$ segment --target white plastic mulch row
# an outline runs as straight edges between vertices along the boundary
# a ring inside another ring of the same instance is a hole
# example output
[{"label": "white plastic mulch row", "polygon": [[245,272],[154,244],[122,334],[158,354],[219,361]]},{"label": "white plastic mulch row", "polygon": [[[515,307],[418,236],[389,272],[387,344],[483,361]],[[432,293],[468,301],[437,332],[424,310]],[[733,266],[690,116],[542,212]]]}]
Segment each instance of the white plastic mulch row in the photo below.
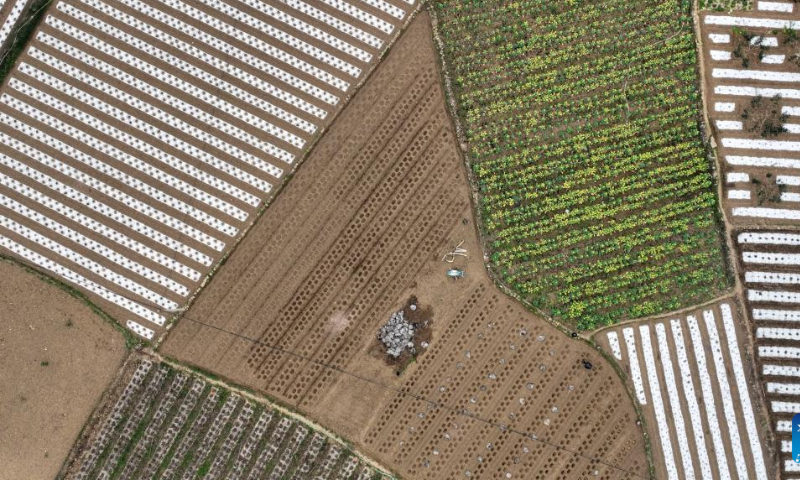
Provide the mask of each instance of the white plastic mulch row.
[{"label": "white plastic mulch row", "polygon": [[[69,85],[23,62],[18,68],[18,72],[26,74],[47,85],[53,87],[88,106],[122,122],[196,158],[209,155],[203,151],[185,142],[158,128],[120,110],[75,87]],[[132,156],[120,155],[117,159],[138,171],[240,221],[244,221],[248,215],[245,211],[215,196],[205,192],[159,169]],[[184,162],[143,141],[131,138],[133,143],[128,145],[145,155],[201,181],[207,185],[246,203],[256,207],[260,202],[259,198]],[[41,141],[50,137],[15,119],[11,119],[9,125]],[[115,169],[86,155],[79,151],[74,158],[105,173]],[[65,64],[34,48],[29,48],[29,54],[33,57],[45,61],[53,68],[65,67]],[[74,75],[80,79],[82,72],[75,69],[65,73]],[[104,143],[97,140],[92,146],[101,150]],[[104,86],[89,79],[83,78],[96,86]],[[128,95],[119,95],[117,99],[129,99]]]},{"label": "white plastic mulch row", "polygon": [[[391,24],[373,15],[342,0],[319,0],[322,2],[351,17],[380,30],[385,34],[388,34],[392,32],[394,28]],[[402,17],[402,10],[401,12],[401,19]]]},{"label": "white plastic mulch row", "polygon": [[800,329],[768,327],[760,327],[756,329],[756,337],[759,339],[770,339],[775,340],[796,341],[800,340]]},{"label": "white plastic mulch row", "polygon": [[800,220],[800,211],[796,210],[761,207],[737,207],[732,209],[732,214],[735,216],[773,219],[792,220]]},{"label": "white plastic mulch row", "polygon": [[[27,155],[87,185],[107,196],[129,207],[158,222],[216,250],[220,251],[224,248],[225,243],[153,207],[90,176],[71,168],[60,162],[25,144],[20,144],[19,148]],[[32,117],[46,124],[60,124],[54,118],[3,93],[0,102],[7,104]],[[70,128],[65,130],[70,134],[79,135],[83,132]]]},{"label": "white plastic mulch row", "polygon": [[[57,68],[70,76],[123,102],[143,113],[147,113],[158,120],[202,141],[209,137],[199,129],[175,117],[109,85],[80,70],[72,68],[32,46],[29,50],[31,56]],[[164,142],[190,154],[207,165],[246,183],[264,192],[271,191],[271,184],[202,150],[180,141],[149,124],[137,122],[131,125],[146,132]],[[142,144],[146,154],[171,167],[176,169],[253,206],[260,204],[260,199],[212,175],[194,167],[158,149],[146,147]],[[52,37],[42,34],[39,39],[66,53],[82,56],[79,51]],[[147,171],[153,167],[149,164],[138,161],[134,158],[123,154],[117,159],[138,169]],[[88,56],[81,59],[91,62],[92,57]],[[160,174],[157,179],[164,181]],[[115,151],[108,153],[114,156]],[[93,145],[94,148],[103,149]]]},{"label": "white plastic mulch row", "polygon": [[[745,397],[749,406],[749,398],[743,373],[741,373],[741,385],[745,388],[744,392],[739,391],[739,402],[734,403],[728,379],[725,360],[723,355],[719,336],[713,313],[709,310],[703,312],[709,342],[717,376],[717,380],[727,423],[731,426],[728,430],[729,436],[729,444],[733,452],[733,458],[735,462],[738,478],[747,478],[748,476],[745,456],[736,419],[737,409],[742,408],[745,418],[747,414],[743,404]],[[726,338],[729,347],[729,351],[735,372],[736,372],[736,364],[741,369],[741,359],[738,355],[738,347],[736,343],[735,332],[733,338]],[[755,457],[760,456],[760,447],[757,443],[757,449],[750,453]],[[734,329],[731,318],[731,329]],[[749,413],[752,418],[752,409]],[[766,474],[762,480],[766,480]]]},{"label": "white plastic mulch row", "polygon": [[[638,339],[633,327],[621,328],[626,343],[632,381],[640,404],[646,388],[651,398],[667,479],[753,478],[759,480],[767,480],[767,474],[736,333],[734,319],[729,304],[720,305],[722,331],[718,330],[715,316],[712,310],[703,311],[703,324],[694,316],[687,316],[689,349],[684,339],[683,320],[670,320],[670,332],[664,323],[654,324],[657,349],[653,346],[650,328],[647,324],[638,327]],[[639,340],[645,368],[647,387],[641,378],[636,344]],[[713,453],[706,449],[706,432],[710,434]],[[616,332],[609,332],[608,337],[614,353],[614,340]],[[753,470],[748,472],[748,456],[752,457]],[[695,388],[694,381],[700,381],[699,393]],[[707,346],[712,353],[709,360],[706,353]],[[675,354],[670,349],[670,333]],[[686,400],[686,411],[680,406]],[[718,407],[724,416],[718,416]],[[792,387],[783,390],[791,391]]]},{"label": "white plastic mulch row", "polygon": [[[0,28],[0,45],[4,44],[8,38],[14,26],[15,26],[27,4],[31,0],[17,0]],[[0,2],[0,7],[3,5]]]},{"label": "white plastic mulch row", "polygon": [[800,176],[788,175],[777,175],[776,178],[776,184],[783,185],[800,186]]},{"label": "white plastic mulch row", "polygon": [[705,406],[706,414],[711,433],[717,465],[721,478],[730,478],[727,459],[719,421],[716,409],[717,400],[716,400],[705,354],[703,336],[698,324],[697,318],[693,316],[688,316],[687,321],[694,353],[694,360],[696,364],[700,381],[703,402]]},{"label": "white plastic mulch row", "polygon": [[776,431],[781,432],[791,432],[792,430],[792,422],[790,421],[782,420],[777,422],[776,427]]},{"label": "white plastic mulch row", "polygon": [[763,375],[774,376],[800,377],[800,367],[793,366],[775,365],[764,365],[762,371]]},{"label": "white plastic mulch row", "polygon": [[758,346],[758,357],[782,359],[800,359],[800,348],[795,347],[775,346]]},{"label": "white plastic mulch row", "polygon": [[[731,310],[728,304],[723,304],[719,307],[722,314],[723,325],[728,346],[728,350],[731,360],[738,393],[738,408],[742,410],[742,416],[744,420],[749,442],[749,449],[754,461],[757,480],[767,480],[767,471],[765,466],[754,414],[750,397],[748,393],[748,385],[745,375],[736,335],[734,321]],[[709,334],[712,331],[709,326]],[[743,471],[747,471],[745,466]]]},{"label": "white plastic mulch row", "polygon": [[767,392],[776,394],[781,395],[800,395],[800,384],[790,384],[771,382],[767,382]]},{"label": "white plastic mulch row", "polygon": [[788,99],[800,99],[800,90],[795,89],[783,88],[757,87],[720,85],[714,88],[715,94],[720,95],[755,97],[758,96],[770,98],[779,96]]},{"label": "white plastic mulch row", "polygon": [[[661,392],[656,364],[653,353],[650,336],[649,328],[646,324],[639,327],[642,344],[642,348],[646,369],[650,393],[653,401],[653,407],[656,419],[658,432],[667,475],[670,480],[679,480],[678,469],[674,457],[672,445],[670,438],[670,430],[669,425],[671,422],[667,420],[666,414]],[[687,470],[683,473],[693,472],[693,470]],[[675,417],[669,419],[674,421]]]},{"label": "white plastic mulch row", "polygon": [[684,395],[687,403],[690,416],[690,424],[693,434],[695,442],[695,450],[697,454],[700,468],[701,478],[706,479],[712,478],[712,471],[709,456],[707,450],[704,429],[695,427],[703,424],[702,418],[692,378],[691,367],[687,353],[683,337],[681,321],[676,319],[670,321],[671,329],[676,351],[676,358],[678,363]]},{"label": "white plastic mulch row", "polygon": [[749,190],[728,190],[727,198],[733,200],[749,200],[751,197]]},{"label": "white plastic mulch row", "polygon": [[710,50],[710,56],[712,60],[719,61],[726,61],[731,60],[731,56],[732,56],[731,52],[722,50]]},{"label": "white plastic mulch row", "polygon": [[[253,102],[250,96],[245,96],[240,88],[234,86],[205,71],[186,62],[168,53],[161,48],[155,47],[132,37],[111,26],[107,26],[108,30],[116,37],[148,54],[160,59],[182,70],[214,87],[219,88],[235,97],[241,97],[253,106],[260,107],[259,102]],[[213,58],[213,63],[217,64],[222,61],[205,53],[148,24],[116,10],[101,2],[89,2],[91,6],[111,15],[118,21],[132,26],[156,39],[187,53],[197,57],[198,52],[202,52],[199,56]],[[217,99],[214,106],[234,116],[245,123],[251,124],[264,131],[298,148],[303,148],[304,142],[299,137],[252,114],[221,100]],[[85,23],[89,23],[96,27],[100,24],[107,25],[76,9],[66,6],[64,10]],[[290,114],[273,106],[267,113],[275,112],[279,118],[287,118]]]},{"label": "white plastic mulch row", "polygon": [[772,302],[785,303],[800,304],[800,293],[794,292],[782,291],[748,290],[748,300],[752,302]]},{"label": "white plastic mulch row", "polygon": [[781,201],[786,202],[800,202],[800,193],[788,192],[782,192],[781,191],[780,196]]},{"label": "white plastic mulch row", "polygon": [[[800,245],[800,234],[787,233],[783,232],[745,232],[738,235],[738,243],[751,244],[776,245],[784,245],[795,246]],[[749,253],[754,258],[761,258],[760,255],[774,255],[772,254]],[[787,255],[785,254],[776,254],[779,255]]]},{"label": "white plastic mulch row", "polygon": [[618,336],[617,332],[613,331],[607,334],[608,339],[609,341],[610,347],[614,356],[618,360],[622,360],[622,354]]},{"label": "white plastic mulch row", "polygon": [[780,29],[788,28],[798,30],[800,30],[800,22],[789,20],[769,19],[745,17],[738,17],[722,15],[707,15],[704,22],[709,25],[732,26],[757,28]]},{"label": "white plastic mulch row", "polygon": [[732,102],[715,102],[715,106],[714,107],[715,111],[729,113],[734,111],[736,107],[736,104]]},{"label": "white plastic mulch row", "polygon": [[[222,131],[235,135],[238,129],[228,131],[227,123],[167,93],[92,56],[79,49],[70,46],[44,33],[39,33],[37,38],[44,43],[55,47],[79,61],[139,90],[155,99],[163,102],[200,120]],[[213,147],[228,154],[234,158],[238,158],[277,178],[282,175],[283,170],[272,165],[223,141],[201,129],[192,126],[185,122],[180,122],[175,126],[184,132]],[[215,162],[213,166],[227,172],[231,170],[230,165],[224,162]],[[272,186],[268,183],[258,179],[263,191],[269,191]]]},{"label": "white plastic mulch row", "polygon": [[775,151],[776,150],[782,150],[796,152],[800,151],[800,142],[796,141],[767,140],[763,139],[731,138],[723,138],[721,141],[723,147],[730,148],[746,149],[765,150]]},{"label": "white plastic mulch row", "polygon": [[712,71],[712,77],[716,78],[735,79],[740,79],[775,82],[784,82],[793,83],[800,82],[800,74],[788,72],[783,72],[759,70],[744,70],[736,69],[714,68]]},{"label": "white plastic mulch row", "polygon": [[0,235],[0,246],[4,247],[25,259],[101,297],[159,326],[164,326],[165,318],[140,304],[109,290],[104,287],[49,259],[15,242],[7,237]]},{"label": "white plastic mulch row", "polygon": [[[87,33],[49,15],[46,21],[54,27],[83,42],[87,45],[115,58],[147,75],[172,86],[197,99],[215,108],[224,111],[230,110],[228,104],[215,95],[199,88],[157,67],[115,47]],[[93,59],[86,62],[120,79],[134,86],[138,89],[155,97],[169,98],[170,102],[165,102],[209,125],[245,143],[251,143],[266,153],[290,164],[294,158],[291,154],[275,146],[257,139],[251,134],[205,111],[168,94],[137,77],[128,76],[115,68]],[[240,158],[263,171],[277,178],[282,175],[283,170],[216,137],[208,136],[204,140],[216,148],[236,158]],[[58,6],[65,5],[61,2]]]},{"label": "white plastic mulch row", "polygon": [[764,55],[761,60],[762,63],[767,64],[783,64],[785,60],[785,55],[781,54],[771,54],[769,55]]},{"label": "white plastic mulch row", "polygon": [[726,179],[727,183],[741,183],[750,181],[750,177],[748,173],[740,172],[730,172],[726,174]]},{"label": "white plastic mulch row", "polygon": [[743,259],[745,263],[767,264],[778,265],[800,265],[800,254],[786,253],[754,252],[746,251],[742,253]]},{"label": "white plastic mulch row", "polygon": [[752,283],[763,283],[786,284],[800,284],[800,273],[767,272],[757,271],[747,271],[745,274],[745,282]]},{"label": "white plastic mulch row", "polygon": [[0,173],[0,185],[7,187],[18,193],[63,216],[124,247],[188,278],[193,281],[197,281],[200,277],[199,272],[123,234],[118,231],[90,218],[54,199],[34,189]]},{"label": "white plastic mulch row", "polygon": [[[232,18],[255,29],[261,33],[265,34],[322,62],[346,73],[352,77],[358,77],[363,70],[351,64],[350,62],[328,53],[303,41],[298,38],[268,24],[234,7],[229,4],[212,0],[201,0],[207,5],[221,11]],[[379,40],[376,47],[380,47],[381,44]]]},{"label": "white plastic mulch row", "polygon": [[757,3],[757,9],[763,11],[771,11],[789,13],[793,12],[793,4],[791,3],[780,2],[764,1],[759,0]]},{"label": "white plastic mulch row", "polygon": [[[234,236],[238,229],[175,198],[127,176],[129,186],[138,186],[138,190],[167,205],[229,236]],[[101,125],[98,130],[105,132],[111,131],[120,132],[96,119],[83,113],[64,103],[12,78],[8,85],[34,98],[67,114],[78,118],[91,126]],[[88,185],[93,183],[93,187],[109,196],[130,206],[136,203],[136,208],[143,212],[157,212],[156,210],[97,180],[55,160],[55,168],[63,173]],[[4,95],[0,101],[30,115],[48,125],[75,138],[84,141],[87,137],[93,143],[97,140],[45,113],[12,97]],[[162,212],[156,214],[164,218],[163,223],[215,249],[224,247],[224,243],[194,229]],[[50,146],[54,145],[70,156],[81,157],[78,151],[42,133],[39,138],[47,141]],[[32,149],[25,144],[7,138],[13,147],[21,151]],[[14,124],[14,120],[4,114],[0,114],[0,121],[7,124]],[[39,158],[50,158],[43,155],[38,155]]]},{"label": "white plastic mulch row", "polygon": [[778,38],[769,36],[754,36],[750,41],[750,45],[758,45],[766,47],[778,47]]},{"label": "white plastic mulch row", "polygon": [[176,309],[178,304],[156,293],[148,288],[117,273],[61,244],[42,235],[30,229],[7,217],[0,215],[0,227],[12,232],[78,265],[104,279],[121,287],[125,290],[145,299],[165,309]]},{"label": "white plastic mulch row", "polygon": [[800,411],[800,403],[793,402],[775,401],[771,401],[771,410],[775,413],[783,413],[794,414]]},{"label": "white plastic mulch row", "polygon": [[[671,420],[675,427],[684,475],[683,478],[694,479],[694,468],[692,460],[692,451],[686,431],[686,427],[681,409],[674,406],[680,406],[681,401],[673,369],[673,363],[669,349],[666,332],[664,325],[660,323],[655,325],[655,329],[660,357],[659,361],[664,377],[667,394],[671,412]],[[646,332],[642,331],[643,343],[650,347],[649,329],[646,340],[643,340]],[[648,348],[645,359],[653,359],[652,351]],[[648,363],[648,376],[651,365]],[[655,371],[655,361],[652,366]],[[650,393],[655,397],[655,391]],[[639,328],[646,329],[646,325]]]},{"label": "white plastic mulch row", "polygon": [[[380,48],[383,42],[378,38],[371,34],[363,30],[324,12],[301,0],[277,0],[296,10],[336,29],[375,49]],[[369,61],[371,56],[368,55],[364,58],[356,57],[364,61]],[[257,0],[242,0],[250,4]],[[214,0],[203,0],[201,1],[208,2]],[[413,4],[413,0],[409,2]]]},{"label": "white plastic mulch row", "polygon": [[800,311],[788,310],[766,309],[755,308],[752,312],[754,320],[784,321],[789,322],[800,322]]},{"label": "white plastic mulch row", "polygon": [[741,121],[725,120],[716,120],[716,127],[721,130],[743,130],[743,124]]},{"label": "white plastic mulch row", "polygon": [[760,157],[740,156],[726,156],[725,159],[728,164],[735,166],[769,167],[782,168],[800,169],[800,160],[779,158]]},{"label": "white plastic mulch row", "polygon": [[204,265],[211,265],[210,257],[183,243],[148,226],[113,208],[58,181],[53,178],[4,155],[0,153],[0,164],[12,169],[31,180],[49,189],[75,201],[115,222],[125,226],[174,251]]},{"label": "white plastic mulch row", "polygon": [[729,34],[725,34],[711,33],[710,35],[709,33],[709,38],[712,42],[717,44],[724,43],[730,43],[730,36]]},{"label": "white plastic mulch row", "polygon": [[178,295],[185,296],[190,292],[185,286],[156,272],[101,244],[62,224],[38,212],[31,209],[0,193],[0,205],[44,227],[60,236],[72,241],[124,268],[169,289]]},{"label": "white plastic mulch row", "polygon": [[155,332],[151,329],[144,326],[135,321],[131,320],[127,320],[126,324],[127,328],[128,328],[138,335],[150,340],[153,338]]},{"label": "white plastic mulch row", "polygon": [[626,345],[628,357],[630,362],[631,376],[638,401],[642,405],[646,405],[647,403],[641,371],[639,363],[636,345],[635,334],[633,328],[625,328],[623,331],[623,336]]},{"label": "white plastic mulch row", "polygon": [[[313,26],[288,13],[273,7],[260,0],[239,0],[243,3],[277,20],[338,50],[362,61],[367,62],[371,60],[372,55],[352,44]],[[369,37],[359,35],[360,29],[346,28],[350,25],[345,22],[337,23],[335,17],[329,16],[322,17],[313,16],[318,20],[342,32],[358,39],[377,49],[384,43],[376,38],[372,44]],[[279,0],[285,3],[296,3],[283,0]]]}]

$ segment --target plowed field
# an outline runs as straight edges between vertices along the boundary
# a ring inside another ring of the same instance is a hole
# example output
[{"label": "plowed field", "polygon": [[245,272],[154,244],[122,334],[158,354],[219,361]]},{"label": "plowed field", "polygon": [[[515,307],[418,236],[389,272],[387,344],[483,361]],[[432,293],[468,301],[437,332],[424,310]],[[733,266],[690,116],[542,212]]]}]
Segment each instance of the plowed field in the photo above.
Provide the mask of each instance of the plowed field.
[{"label": "plowed field", "polygon": [[[486,277],[474,224],[467,181],[439,82],[427,13],[419,15],[323,138],[301,168],[167,337],[162,352],[260,390],[303,410],[406,478],[636,478],[647,474],[643,437],[630,398],[612,368],[593,349],[570,339],[498,291]],[[376,339],[379,327],[412,296],[431,309],[432,338],[423,356],[402,371],[385,359]],[[448,263],[442,260],[459,243],[469,254]],[[455,281],[445,275],[449,268],[465,271],[465,277]]]}]

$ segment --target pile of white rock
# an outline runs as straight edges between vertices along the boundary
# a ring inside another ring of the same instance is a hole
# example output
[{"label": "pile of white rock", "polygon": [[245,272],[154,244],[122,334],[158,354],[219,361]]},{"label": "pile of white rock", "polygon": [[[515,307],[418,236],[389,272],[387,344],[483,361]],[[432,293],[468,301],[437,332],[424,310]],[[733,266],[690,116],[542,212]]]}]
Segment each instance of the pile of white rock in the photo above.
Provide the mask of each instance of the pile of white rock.
[{"label": "pile of white rock", "polygon": [[388,322],[380,328],[378,338],[386,346],[388,355],[394,358],[398,358],[406,348],[413,354],[415,353],[413,338],[414,334],[414,326],[405,320],[403,311],[401,310],[393,314]]}]

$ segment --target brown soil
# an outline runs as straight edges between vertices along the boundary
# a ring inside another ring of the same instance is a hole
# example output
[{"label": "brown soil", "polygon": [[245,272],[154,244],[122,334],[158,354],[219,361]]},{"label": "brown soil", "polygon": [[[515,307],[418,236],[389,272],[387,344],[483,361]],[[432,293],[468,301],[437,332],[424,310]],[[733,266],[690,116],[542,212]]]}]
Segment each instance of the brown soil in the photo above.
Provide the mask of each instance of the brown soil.
[{"label": "brown soil", "polygon": [[[207,64],[182,51],[82,2],[52,2],[36,33],[2,88],[4,92],[81,132],[85,133],[241,210],[247,218],[230,216],[192,196],[185,188],[158,180],[115,158],[107,148],[90,146],[65,128],[32,118],[7,104],[0,104],[0,112],[41,131],[59,141],[140,181],[153,191],[173,197],[201,213],[216,218],[237,229],[230,237],[201,220],[168,205],[123,182],[118,174],[101,173],[73,159],[54,147],[20,132],[6,122],[0,126],[0,132],[21,141],[211,237],[225,243],[219,252],[170,226],[165,226],[128,203],[113,199],[96,188],[86,186],[59,170],[44,167],[32,157],[7,146],[2,151],[27,167],[32,167],[211,258],[209,266],[184,256],[146,237],[137,228],[124,226],[86,207],[83,203],[51,191],[22,174],[5,167],[3,173],[25,185],[49,195],[101,223],[200,273],[196,281],[155,262],[152,256],[123,247],[62,212],[55,213],[7,187],[0,187],[0,192],[27,207],[40,212],[136,262],[188,288],[188,297],[173,291],[151,279],[108,262],[107,258],[35,224],[23,215],[4,210],[6,216],[136,282],[183,307],[216,265],[242,238],[262,207],[276,192],[342,108],[379,61],[415,8],[400,0],[388,1],[408,12],[401,21],[365,4],[359,8],[390,23],[395,28],[387,34],[365,23],[354,22],[348,15],[328,5],[314,5],[328,15],[355,24],[381,41],[380,48],[366,45],[277,1],[274,7],[352,44],[370,55],[369,61],[358,60],[305,33],[295,30],[254,8],[235,2],[230,3],[249,17],[268,24],[349,63],[361,71],[354,77],[284,44],[260,30],[200,2],[186,2],[193,7],[349,83],[345,91],[329,85],[289,61],[280,61],[242,39],[221,33],[193,16],[153,0],[143,2],[264,62],[340,98],[335,106],[316,98],[221,50],[217,50],[132,8],[112,2],[107,5],[132,16],[182,42],[193,45],[228,65],[226,69]],[[212,117],[285,150],[296,158],[291,165],[272,157],[260,148],[232,134],[227,127],[197,117],[176,104],[170,105],[47,44],[38,34],[45,33],[143,81]],[[268,132],[266,128],[238,118],[234,113],[200,100],[171,82],[134,68],[117,55],[96,50],[52,25],[52,19],[61,20],[208,93],[213,97],[298,137],[303,143],[302,149]],[[212,81],[203,81],[179,68],[168,59],[151,56],[102,30],[91,20],[82,21],[58,6],[71,6],[207,73],[211,77],[240,90],[225,91]],[[1,234],[47,258],[53,259],[99,285],[141,303],[169,319],[174,312],[163,311],[151,301],[4,228]],[[19,71],[21,63],[40,70],[133,117],[174,138],[146,133],[75,98],[79,95]],[[52,101],[38,100],[11,87],[11,77],[90,115],[129,136],[124,138],[90,126],[56,108]],[[149,108],[151,106],[284,171],[279,179],[246,162],[237,152],[221,150],[185,131],[180,125]],[[132,96],[141,106],[132,106],[116,93],[101,90],[62,72],[53,61],[39,61],[30,54],[33,47]],[[325,111],[324,120],[265,93],[251,82],[230,73],[232,68],[270,83]],[[224,163],[273,186],[269,192],[207,164],[173,139],[199,149]],[[313,134],[254,105],[237,92],[243,92],[313,124],[317,129]],[[92,299],[124,324],[128,320],[135,320],[156,332],[156,337],[165,330],[98,296],[89,293]],[[197,179],[207,174],[257,198],[256,206],[240,199],[215,184]],[[154,151],[160,151],[202,172],[196,176],[160,161]],[[7,2],[0,12],[1,19],[14,2]]]},{"label": "brown soil", "polygon": [[[311,154],[307,161],[179,322],[162,347],[163,352],[259,390],[300,409],[407,478],[461,478],[469,469],[471,478],[582,478],[633,478],[647,473],[643,434],[623,384],[608,363],[580,340],[571,340],[497,290],[486,276],[473,218],[466,175],[447,113],[436,67],[428,14],[420,14]],[[394,368],[371,354],[378,329],[393,312],[403,307],[412,295],[435,312],[429,350],[398,376]],[[470,255],[446,264],[441,257],[461,242]],[[455,281],[444,274],[450,267],[466,271],[466,277]],[[595,367],[586,370],[581,361],[589,360]]]},{"label": "brown soil", "polygon": [[80,301],[18,267],[4,261],[0,263],[0,365],[0,411],[3,417],[0,426],[0,479],[9,480],[54,478],[105,388],[114,375],[126,353],[123,336]]}]

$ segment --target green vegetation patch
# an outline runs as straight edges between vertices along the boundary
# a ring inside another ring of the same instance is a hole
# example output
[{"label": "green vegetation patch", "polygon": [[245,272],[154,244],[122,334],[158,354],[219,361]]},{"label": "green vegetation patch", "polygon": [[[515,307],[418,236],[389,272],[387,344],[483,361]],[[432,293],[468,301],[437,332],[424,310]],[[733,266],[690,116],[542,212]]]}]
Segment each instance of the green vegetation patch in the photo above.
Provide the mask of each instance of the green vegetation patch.
[{"label": "green vegetation patch", "polygon": [[701,107],[689,1],[673,0],[577,0],[554,2],[547,0],[438,0],[434,4],[446,58],[480,196],[480,210],[493,264],[505,282],[530,303],[551,313],[556,319],[583,330],[675,309],[710,299],[728,286],[729,278],[722,246],[717,199],[711,166],[699,129]]}]

